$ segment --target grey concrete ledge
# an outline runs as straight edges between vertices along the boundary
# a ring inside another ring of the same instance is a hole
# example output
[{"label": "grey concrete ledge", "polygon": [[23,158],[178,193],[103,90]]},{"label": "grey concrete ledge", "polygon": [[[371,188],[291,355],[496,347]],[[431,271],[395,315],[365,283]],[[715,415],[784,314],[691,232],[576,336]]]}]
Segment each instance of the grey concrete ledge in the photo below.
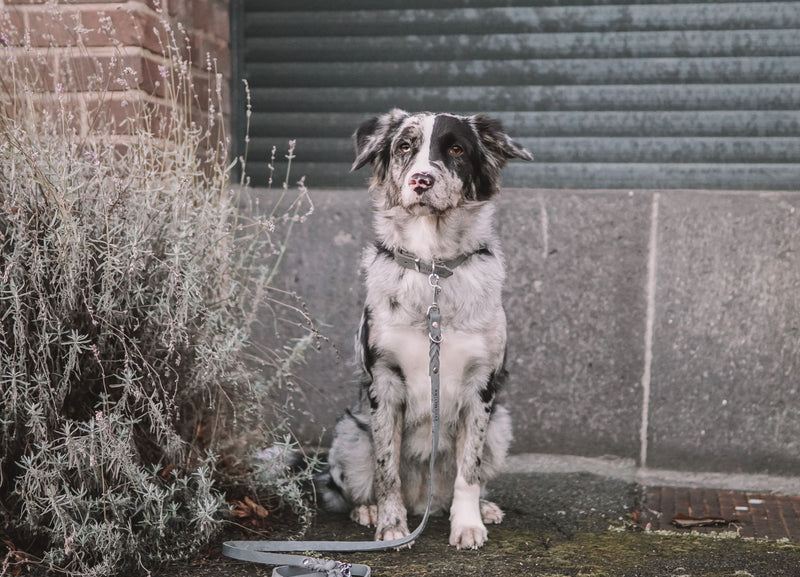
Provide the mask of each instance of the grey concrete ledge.
[{"label": "grey concrete ledge", "polygon": [[595,458],[570,455],[562,455],[538,453],[527,453],[510,455],[502,472],[513,474],[542,473],[540,474],[557,473],[571,474],[576,473],[588,473],[621,481],[634,482],[637,468],[634,460],[614,457],[599,457]]},{"label": "grey concrete ledge", "polygon": [[[510,376],[503,401],[511,409],[515,433],[512,453],[572,455],[570,467],[609,476],[657,482],[789,491],[800,472],[800,192],[758,191],[506,188],[498,199],[497,223],[506,256],[508,274],[504,294],[509,336],[508,365]],[[310,356],[295,376],[303,394],[297,399],[295,431],[302,441],[329,443],[332,425],[357,396],[351,348],[364,297],[359,265],[362,247],[372,240],[370,205],[366,183],[362,188],[310,190],[316,210],[306,225],[295,227],[276,288],[301,296],[331,345]],[[254,342],[269,342],[269,318]],[[567,461],[557,457],[555,466],[563,467]]]},{"label": "grey concrete ledge", "polygon": [[636,483],[643,486],[657,486],[712,489],[793,495],[800,494],[800,478],[796,477],[756,474],[702,473],[644,468],[637,471],[635,478]]},{"label": "grey concrete ledge", "polygon": [[793,477],[755,474],[703,473],[661,469],[639,468],[633,459],[624,459],[611,456],[594,458],[578,456],[534,453],[510,455],[502,473],[509,474],[564,474],[587,473],[619,481],[634,483],[644,486],[656,486],[713,489],[795,495],[800,493],[800,477]]}]

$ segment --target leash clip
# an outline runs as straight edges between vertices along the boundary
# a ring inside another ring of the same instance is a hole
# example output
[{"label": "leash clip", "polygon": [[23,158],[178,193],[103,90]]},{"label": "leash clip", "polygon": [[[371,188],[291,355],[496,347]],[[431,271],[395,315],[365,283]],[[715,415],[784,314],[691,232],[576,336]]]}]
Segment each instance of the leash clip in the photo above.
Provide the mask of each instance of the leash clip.
[{"label": "leash clip", "polygon": [[428,279],[430,285],[433,289],[433,295],[432,304],[428,307],[427,314],[429,329],[429,337],[432,343],[437,345],[442,342],[441,323],[441,316],[438,304],[438,294],[441,289],[439,282],[440,278],[436,271],[435,260],[432,267],[433,269]]},{"label": "leash clip", "polygon": [[436,262],[432,260],[431,271],[428,277],[428,281],[430,286],[434,289],[433,296],[433,301],[432,306],[438,306],[438,294],[441,289],[439,282],[441,277],[437,272]]},{"label": "leash clip", "polygon": [[443,338],[441,331],[441,316],[439,312],[438,306],[432,306],[428,308],[429,330],[429,337],[432,343],[437,345],[441,343]]}]

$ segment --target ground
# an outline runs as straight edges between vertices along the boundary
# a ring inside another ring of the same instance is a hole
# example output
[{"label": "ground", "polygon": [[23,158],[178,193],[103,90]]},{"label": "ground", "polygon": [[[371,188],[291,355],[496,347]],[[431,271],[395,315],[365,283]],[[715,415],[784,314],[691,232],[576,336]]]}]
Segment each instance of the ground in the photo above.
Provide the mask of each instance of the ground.
[{"label": "ground", "polygon": [[[637,511],[647,490],[631,483],[586,473],[552,474],[505,474],[492,485],[492,498],[506,510],[506,518],[502,525],[489,527],[489,542],[480,551],[458,551],[448,545],[448,523],[445,515],[432,518],[421,538],[410,550],[340,555],[343,560],[371,565],[374,577],[407,577],[481,575],[493,576],[578,577],[800,577],[800,546],[787,540],[762,539],[758,540],[741,537],[732,526],[719,533],[703,535],[686,531],[646,531],[635,523]],[[224,577],[269,576],[272,568],[225,559],[213,547],[207,556],[193,563],[171,566],[159,577]],[[371,531],[358,527],[345,517],[320,512],[307,537],[317,539],[363,540],[371,538]]]}]

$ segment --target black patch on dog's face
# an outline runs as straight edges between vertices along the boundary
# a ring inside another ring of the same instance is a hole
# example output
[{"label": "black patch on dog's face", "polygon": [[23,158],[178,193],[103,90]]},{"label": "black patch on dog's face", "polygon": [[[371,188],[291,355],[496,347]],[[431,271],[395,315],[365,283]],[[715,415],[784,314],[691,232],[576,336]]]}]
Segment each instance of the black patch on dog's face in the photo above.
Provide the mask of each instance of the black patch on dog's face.
[{"label": "black patch on dog's face", "polygon": [[430,141],[429,156],[432,163],[441,163],[444,170],[457,178],[463,185],[463,193],[466,198],[472,200],[480,200],[479,196],[474,184],[480,180],[480,173],[483,165],[479,142],[469,123],[463,119],[447,115],[438,115],[435,119]]}]

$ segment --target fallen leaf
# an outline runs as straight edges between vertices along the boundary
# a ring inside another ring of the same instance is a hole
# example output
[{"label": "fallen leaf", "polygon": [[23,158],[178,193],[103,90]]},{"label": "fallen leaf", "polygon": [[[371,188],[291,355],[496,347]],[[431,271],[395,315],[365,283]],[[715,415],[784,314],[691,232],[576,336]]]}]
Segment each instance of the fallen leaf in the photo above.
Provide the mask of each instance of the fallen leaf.
[{"label": "fallen leaf", "polygon": [[695,517],[687,515],[678,512],[672,519],[672,524],[678,527],[683,528],[726,525],[739,522],[739,520],[735,518],[728,519],[720,517],[711,516]]},{"label": "fallen leaf", "polygon": [[263,519],[267,517],[269,513],[265,508],[248,497],[245,497],[245,502],[249,507],[253,515],[259,518],[259,519]]}]

